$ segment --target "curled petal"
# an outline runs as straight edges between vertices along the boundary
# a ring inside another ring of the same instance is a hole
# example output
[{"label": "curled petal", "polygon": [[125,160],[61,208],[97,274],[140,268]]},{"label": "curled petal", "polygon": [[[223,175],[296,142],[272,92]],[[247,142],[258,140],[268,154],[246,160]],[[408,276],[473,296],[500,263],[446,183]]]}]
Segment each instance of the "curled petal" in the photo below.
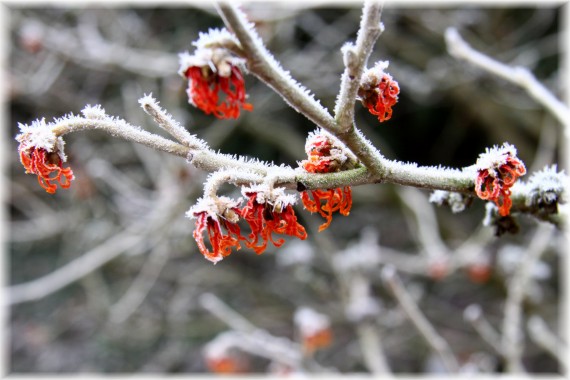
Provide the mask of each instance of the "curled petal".
[{"label": "curled petal", "polygon": [[[326,221],[319,228],[319,232],[327,228],[331,223],[334,212],[338,211],[345,216],[349,215],[352,204],[352,196],[350,186],[346,186],[344,189],[340,188],[324,190],[319,189],[302,192],[301,197],[304,206],[310,213],[318,212]],[[312,197],[313,199],[310,198],[309,193]]]},{"label": "curled petal", "polygon": [[45,149],[32,147],[25,151],[20,145],[20,160],[27,172],[25,173],[36,174],[41,187],[45,189],[48,193],[52,194],[56,192],[57,186],[55,182],[59,183],[61,187],[65,189],[69,188],[74,177],[71,168],[63,168],[63,163],[61,158],[58,153],[52,152],[47,152]]},{"label": "curled petal", "polygon": [[[238,225],[219,218],[215,218],[206,212],[202,212],[196,215],[197,221],[193,236],[197,243],[200,252],[209,260],[215,263],[232,253],[232,248],[241,249],[239,241],[244,239],[241,235],[240,229]],[[209,250],[204,241],[204,233],[206,230],[212,249],[213,250]],[[222,226],[228,231],[224,236]]]}]

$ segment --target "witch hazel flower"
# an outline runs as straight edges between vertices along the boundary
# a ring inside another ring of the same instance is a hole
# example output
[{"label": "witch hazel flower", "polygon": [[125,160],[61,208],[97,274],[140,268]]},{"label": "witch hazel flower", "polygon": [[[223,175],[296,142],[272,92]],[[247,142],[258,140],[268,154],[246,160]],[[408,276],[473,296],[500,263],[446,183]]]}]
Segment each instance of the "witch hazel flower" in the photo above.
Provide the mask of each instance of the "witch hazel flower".
[{"label": "witch hazel flower", "polygon": [[382,122],[390,119],[392,115],[392,107],[398,102],[398,95],[400,91],[398,83],[394,80],[392,76],[384,71],[388,66],[388,61],[378,61],[374,67],[367,70],[362,77],[360,87],[358,91],[358,95],[364,107],[368,109],[371,114],[378,116],[378,120]]},{"label": "witch hazel flower", "polygon": [[511,195],[511,188],[519,177],[526,173],[526,169],[524,163],[516,157],[517,151],[513,145],[504,142],[501,147],[494,146],[492,149],[487,148],[485,153],[480,154],[475,166],[477,172],[477,176],[475,184],[475,190],[478,197],[484,200],[492,201],[497,205],[500,216],[505,216],[509,215],[512,204]]},{"label": "witch hazel flower", "polygon": [[194,44],[197,48],[192,56],[187,52],[179,55],[180,66],[179,74],[189,80],[189,86],[187,91],[189,98],[189,103],[200,109],[207,114],[212,114],[219,118],[237,118],[240,114],[240,109],[251,111],[254,107],[246,101],[245,81],[240,68],[245,65],[245,60],[232,54],[227,48],[221,47],[220,43],[229,41],[233,43],[237,43],[234,37],[226,30],[213,29],[206,33],[202,33],[199,39]]},{"label": "witch hazel flower", "polygon": [[[238,207],[240,202],[224,196],[219,197],[208,197],[200,198],[196,204],[187,211],[186,216],[192,219],[196,219],[196,227],[194,231],[193,236],[197,243],[200,251],[204,256],[208,260],[215,264],[220,261],[225,257],[231,254],[233,247],[237,250],[241,249],[240,241],[245,240],[238,225],[240,211]],[[212,249],[208,248],[204,240],[204,232],[206,232]]]},{"label": "witch hazel flower", "polygon": [[[309,134],[305,147],[308,158],[300,163],[303,169],[310,173],[328,173],[340,171],[348,159],[346,155],[343,151],[326,132],[320,130]],[[301,192],[301,197],[304,207],[311,213],[317,212],[327,221],[319,227],[319,231],[326,229],[331,223],[334,212],[338,211],[345,216],[349,215],[352,204],[352,194],[350,185],[343,188],[309,190]]]},{"label": "witch hazel flower", "polygon": [[286,194],[283,188],[272,188],[265,184],[261,184],[242,188],[242,194],[248,198],[248,202],[240,211],[240,215],[249,225],[251,229],[249,240],[245,243],[246,247],[253,249],[256,254],[260,254],[264,252],[270,240],[274,246],[279,247],[284,243],[284,239],[274,240],[273,234],[286,235],[304,240],[306,239],[307,235],[305,228],[298,222],[293,207],[296,200],[295,196],[291,194]]},{"label": "witch hazel flower", "polygon": [[18,124],[21,132],[16,136],[16,140],[20,143],[18,149],[20,160],[28,174],[36,174],[41,187],[51,194],[55,193],[57,188],[57,183],[64,189],[69,188],[74,176],[70,167],[64,168],[63,165],[67,160],[64,150],[65,143],[61,137],[56,136],[45,122],[45,119],[33,121],[31,125]]}]

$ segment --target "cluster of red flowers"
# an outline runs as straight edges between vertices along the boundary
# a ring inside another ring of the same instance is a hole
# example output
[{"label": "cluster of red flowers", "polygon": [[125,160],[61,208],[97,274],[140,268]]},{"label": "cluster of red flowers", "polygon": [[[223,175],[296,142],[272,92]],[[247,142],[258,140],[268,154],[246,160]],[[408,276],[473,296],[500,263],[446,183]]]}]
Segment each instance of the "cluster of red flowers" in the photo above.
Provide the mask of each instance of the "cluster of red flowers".
[{"label": "cluster of red flowers", "polygon": [[476,165],[478,172],[475,185],[475,191],[480,199],[492,201],[497,205],[500,216],[505,216],[509,215],[512,204],[511,195],[511,188],[519,177],[526,173],[526,169],[524,163],[516,157],[516,147],[506,143],[500,148],[495,147],[480,155]]},{"label": "cluster of red flowers", "polygon": [[[301,163],[302,167],[308,172],[313,173],[329,173],[339,171],[347,159],[342,150],[335,145],[331,137],[327,135],[324,132],[320,131],[309,136],[305,148],[308,158]],[[338,211],[345,216],[349,215],[352,204],[352,195],[350,185],[343,188],[307,190],[302,192],[301,197],[304,207],[311,213],[317,212],[327,221],[319,227],[319,232],[325,229],[331,224],[333,213]]]},{"label": "cluster of red flowers", "polygon": [[[284,239],[274,239],[273,234],[296,237],[302,240],[306,239],[307,235],[303,226],[298,223],[292,204],[295,199],[284,194],[284,190],[279,188],[270,191],[260,188],[253,187],[244,189],[244,193],[249,199],[246,205],[240,209],[237,202],[226,197],[208,198],[203,198],[188,212],[188,216],[197,219],[196,228],[193,234],[201,253],[209,260],[215,263],[221,260],[232,252],[232,247],[239,251],[242,240],[246,247],[252,249],[258,254],[264,253],[270,240],[276,248],[284,244]],[[246,220],[251,230],[247,238],[242,235],[238,223],[240,219]],[[211,247],[210,251],[204,241],[204,234],[206,230]]]},{"label": "cluster of red flowers", "polygon": [[382,122],[390,119],[392,115],[392,107],[398,102],[398,95],[400,91],[398,83],[393,79],[391,75],[384,72],[384,68],[388,65],[383,62],[379,62],[376,66],[368,70],[363,76],[359,90],[358,95],[364,107],[368,108],[369,112],[377,116],[379,121]]}]

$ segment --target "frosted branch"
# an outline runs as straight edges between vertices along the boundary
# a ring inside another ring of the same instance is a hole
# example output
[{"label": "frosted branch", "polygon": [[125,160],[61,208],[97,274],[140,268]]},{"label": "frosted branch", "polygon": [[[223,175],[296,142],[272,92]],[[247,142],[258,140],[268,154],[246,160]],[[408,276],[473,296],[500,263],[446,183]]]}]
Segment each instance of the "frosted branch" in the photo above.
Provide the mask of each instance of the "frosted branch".
[{"label": "frosted branch", "polygon": [[518,66],[512,67],[499,62],[494,59],[475,50],[466,42],[462,38],[456,29],[452,28],[448,28],[445,33],[445,38],[449,53],[456,58],[465,60],[499,77],[525,89],[527,93],[556,117],[563,126],[566,136],[570,137],[570,109],[562,102],[555,97],[545,86],[541,84],[529,70],[523,67]]},{"label": "frosted branch", "polygon": [[285,71],[266,48],[255,30],[254,25],[248,22],[244,14],[231,3],[220,2],[218,6],[218,10],[228,28],[232,30],[240,42],[244,56],[247,60],[249,71],[255,75],[282,96],[287,103],[298,112],[304,115],[315,124],[330,131],[336,128],[335,121],[327,110],[313,97],[311,93],[292,78],[289,72]]},{"label": "frosted branch", "polygon": [[345,67],[341,80],[341,86],[335,109],[335,118],[341,131],[347,131],[354,126],[354,109],[356,96],[360,83],[361,77],[366,67],[375,42],[383,30],[383,27],[380,21],[382,8],[382,3],[371,1],[365,1],[361,22],[355,45],[348,43],[342,48],[343,59]]}]

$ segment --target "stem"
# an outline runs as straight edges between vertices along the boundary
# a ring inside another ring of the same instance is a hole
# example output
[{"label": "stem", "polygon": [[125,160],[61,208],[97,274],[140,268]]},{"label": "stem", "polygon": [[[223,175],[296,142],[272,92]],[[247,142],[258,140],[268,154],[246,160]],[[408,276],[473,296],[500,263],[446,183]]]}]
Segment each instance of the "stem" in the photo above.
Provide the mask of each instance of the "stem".
[{"label": "stem", "polygon": [[351,45],[346,45],[343,49],[345,68],[341,81],[341,86],[335,110],[335,116],[338,126],[341,131],[349,131],[354,125],[354,110],[355,102],[362,75],[367,65],[368,60],[375,42],[382,32],[382,28],[380,22],[383,3],[369,1],[365,1],[361,22],[355,46]]},{"label": "stem", "polygon": [[315,124],[329,130],[335,130],[336,122],[324,107],[309,94],[308,90],[304,88],[285,71],[265,47],[251,24],[246,20],[245,15],[232,4],[222,2],[217,4],[219,12],[225,23],[233,32],[240,42],[244,55],[248,62],[248,70],[255,75],[282,96],[287,103],[298,112],[304,115]]}]

